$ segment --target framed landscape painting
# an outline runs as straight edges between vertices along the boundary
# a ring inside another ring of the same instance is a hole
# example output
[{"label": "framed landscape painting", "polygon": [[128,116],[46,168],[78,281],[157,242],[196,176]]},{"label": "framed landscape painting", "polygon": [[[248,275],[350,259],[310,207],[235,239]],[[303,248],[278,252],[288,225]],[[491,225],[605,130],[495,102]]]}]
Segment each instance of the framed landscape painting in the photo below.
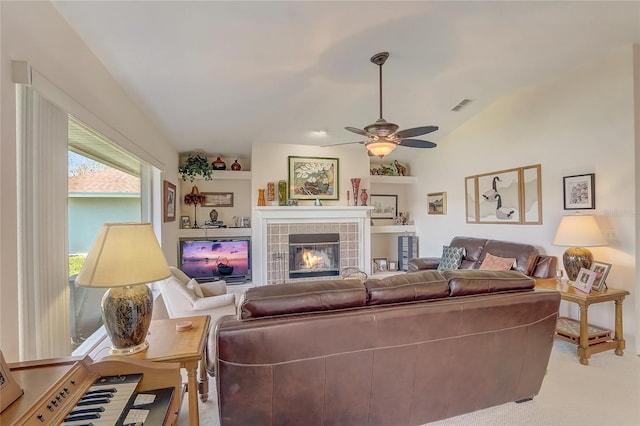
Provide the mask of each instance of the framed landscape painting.
[{"label": "framed landscape painting", "polygon": [[289,199],[307,199],[312,200],[316,199],[333,200],[339,200],[339,190],[338,186],[339,178],[339,158],[333,158],[306,157],[294,156],[289,156]]}]

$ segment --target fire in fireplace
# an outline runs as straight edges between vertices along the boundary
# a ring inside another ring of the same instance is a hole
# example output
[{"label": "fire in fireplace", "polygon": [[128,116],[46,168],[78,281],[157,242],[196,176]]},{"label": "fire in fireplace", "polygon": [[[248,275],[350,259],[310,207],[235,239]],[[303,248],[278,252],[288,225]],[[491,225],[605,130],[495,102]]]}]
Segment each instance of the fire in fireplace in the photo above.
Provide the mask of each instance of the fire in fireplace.
[{"label": "fire in fireplace", "polygon": [[321,234],[289,234],[289,278],[321,277],[322,276],[334,276],[339,275],[340,259],[340,237],[338,233],[325,233]]}]

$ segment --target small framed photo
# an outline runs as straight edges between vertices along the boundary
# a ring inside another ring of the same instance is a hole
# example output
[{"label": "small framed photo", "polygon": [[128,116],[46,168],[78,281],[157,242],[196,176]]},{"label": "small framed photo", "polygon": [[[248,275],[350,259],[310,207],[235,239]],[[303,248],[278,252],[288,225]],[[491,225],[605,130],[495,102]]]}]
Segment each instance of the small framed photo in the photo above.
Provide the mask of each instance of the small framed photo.
[{"label": "small framed photo", "polygon": [[397,271],[398,263],[397,261],[389,261],[388,264],[388,271]]},{"label": "small framed photo", "polygon": [[564,210],[595,209],[595,174],[587,174],[568,176],[563,177]]},{"label": "small framed photo", "polygon": [[371,214],[371,219],[393,219],[397,216],[398,202],[398,195],[371,194],[369,200],[369,205],[373,207]]},{"label": "small framed photo", "polygon": [[427,194],[428,204],[428,214],[433,215],[446,215],[447,209],[446,192],[439,192],[437,193],[431,193]]},{"label": "small framed photo", "polygon": [[191,228],[190,221],[190,217],[188,216],[181,216],[181,228],[184,229],[189,229]]},{"label": "small framed photo", "polygon": [[592,290],[601,291],[606,287],[606,278],[611,268],[612,264],[596,261],[594,261],[591,266],[590,270],[595,272],[596,276],[595,280],[592,286]]},{"label": "small framed photo", "polygon": [[594,282],[596,278],[596,273],[593,271],[585,268],[581,268],[579,272],[573,285],[574,287],[583,292],[588,293],[591,291]]},{"label": "small framed photo", "polygon": [[176,217],[176,186],[169,182],[165,180],[163,183],[163,187],[164,209],[163,208],[164,216],[164,222],[175,221]]},{"label": "small framed photo", "polygon": [[374,258],[373,260],[374,268],[374,272],[386,272],[388,269],[388,262],[387,258]]}]

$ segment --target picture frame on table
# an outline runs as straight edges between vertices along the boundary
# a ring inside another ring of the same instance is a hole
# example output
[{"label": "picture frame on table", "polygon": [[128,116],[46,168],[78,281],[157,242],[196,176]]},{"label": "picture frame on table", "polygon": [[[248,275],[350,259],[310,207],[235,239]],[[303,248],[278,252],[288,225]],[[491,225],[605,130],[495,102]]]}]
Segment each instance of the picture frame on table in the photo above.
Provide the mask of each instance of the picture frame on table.
[{"label": "picture frame on table", "polygon": [[386,272],[388,269],[388,262],[387,258],[373,258],[374,268],[374,272]]},{"label": "picture frame on table", "polygon": [[164,222],[175,221],[176,217],[176,186],[173,184],[165,180],[163,183],[163,204]]},{"label": "picture frame on table", "polygon": [[288,181],[289,195],[288,199],[309,200],[339,200],[339,158],[314,157],[288,156]]},{"label": "picture frame on table", "polygon": [[439,192],[435,193],[427,193],[428,207],[428,215],[446,215],[447,211],[447,203],[446,192]]},{"label": "picture frame on table", "polygon": [[572,210],[595,209],[595,173],[586,174],[567,176],[563,177],[564,210]]},{"label": "picture frame on table", "polygon": [[191,229],[190,218],[189,216],[181,216],[181,228],[184,229]]},{"label": "picture frame on table", "polygon": [[598,261],[594,261],[591,266],[590,270],[595,272],[596,277],[592,286],[592,290],[601,291],[608,286],[606,286],[606,278],[610,271],[612,265],[608,263]]},{"label": "picture frame on table", "polygon": [[592,287],[597,275],[594,271],[582,267],[579,271],[575,281],[573,282],[573,286],[579,290],[585,293],[590,293]]},{"label": "picture frame on table", "polygon": [[369,198],[369,205],[373,207],[371,214],[371,219],[393,219],[397,216],[398,204],[398,195],[376,194],[371,194]]}]

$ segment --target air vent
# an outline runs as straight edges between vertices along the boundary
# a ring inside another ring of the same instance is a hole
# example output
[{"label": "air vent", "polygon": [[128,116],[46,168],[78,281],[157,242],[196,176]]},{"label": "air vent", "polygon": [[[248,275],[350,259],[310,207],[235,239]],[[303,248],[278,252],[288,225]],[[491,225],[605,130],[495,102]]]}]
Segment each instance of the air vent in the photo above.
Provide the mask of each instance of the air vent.
[{"label": "air vent", "polygon": [[470,101],[472,100],[464,98],[466,99],[463,99],[450,110],[453,111],[457,112],[459,111],[469,103],[472,102]]}]

